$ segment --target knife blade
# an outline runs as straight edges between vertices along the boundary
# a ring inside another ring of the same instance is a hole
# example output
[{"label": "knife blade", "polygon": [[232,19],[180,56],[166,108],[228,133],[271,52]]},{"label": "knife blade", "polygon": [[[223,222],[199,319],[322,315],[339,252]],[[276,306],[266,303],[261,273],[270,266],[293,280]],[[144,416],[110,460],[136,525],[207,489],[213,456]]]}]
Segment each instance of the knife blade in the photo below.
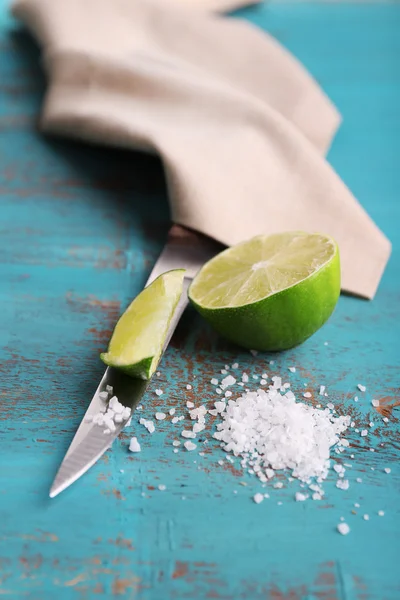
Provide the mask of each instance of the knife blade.
[{"label": "knife blade", "polygon": [[[95,414],[104,410],[105,405],[99,396],[100,392],[106,391],[107,386],[111,386],[114,394],[122,404],[134,410],[143,397],[150,382],[133,378],[113,368],[108,367],[101,380],[60,466],[50,490],[50,498],[55,497],[82,476],[106,451],[127,424],[127,419],[116,426],[116,430],[108,435],[104,435],[103,428],[92,423],[90,419]],[[192,280],[203,264],[224,248],[221,244],[201,234],[175,224],[169,231],[167,242],[148,279],[146,285],[148,285],[161,274],[172,269],[186,269],[182,295],[172,318],[164,345],[163,352],[165,351],[182,314],[188,304],[187,291]]]}]

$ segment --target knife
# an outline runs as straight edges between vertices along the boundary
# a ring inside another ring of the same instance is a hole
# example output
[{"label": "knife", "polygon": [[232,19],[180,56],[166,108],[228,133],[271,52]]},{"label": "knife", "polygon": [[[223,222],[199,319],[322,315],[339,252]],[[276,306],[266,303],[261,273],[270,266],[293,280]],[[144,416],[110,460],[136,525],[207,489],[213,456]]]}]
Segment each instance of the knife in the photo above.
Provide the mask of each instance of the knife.
[{"label": "knife", "polygon": [[[113,387],[113,393],[124,406],[131,408],[132,412],[142,399],[149,384],[148,380],[135,379],[109,366],[103,376],[88,408],[60,466],[50,490],[50,497],[53,498],[68,487],[83,475],[104,453],[127,424],[128,419],[117,425],[115,431],[108,435],[103,434],[103,428],[91,423],[91,417],[99,412],[104,411],[105,403],[99,397],[100,392],[106,391],[108,386]],[[171,321],[163,349],[165,351],[182,314],[188,303],[187,291],[192,280],[203,264],[224,248],[221,244],[201,234],[178,225],[173,225],[169,232],[167,242],[161,254],[155,264],[146,284],[147,286],[160,275],[165,272],[174,269],[185,269],[185,275],[182,294]]]}]

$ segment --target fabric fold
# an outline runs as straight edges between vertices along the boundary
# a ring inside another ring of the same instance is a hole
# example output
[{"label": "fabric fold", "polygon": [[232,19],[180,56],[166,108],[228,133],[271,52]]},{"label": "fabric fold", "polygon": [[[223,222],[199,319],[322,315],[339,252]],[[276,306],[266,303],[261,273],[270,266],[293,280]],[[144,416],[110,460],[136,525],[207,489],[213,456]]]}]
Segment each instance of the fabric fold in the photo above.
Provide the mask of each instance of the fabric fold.
[{"label": "fabric fold", "polygon": [[390,253],[390,244],[323,157],[329,147],[340,121],[338,112],[316,83],[299,63],[271,37],[246,23],[211,14],[193,12],[172,4],[142,0],[19,0],[14,6],[14,12],[41,42],[49,84],[41,121],[45,131],[105,144],[145,150],[160,154],[164,162],[170,194],[171,215],[174,222],[196,229],[229,245],[258,234],[294,229],[326,232],[338,240],[342,258],[342,282],[344,290],[368,298],[373,297]]}]

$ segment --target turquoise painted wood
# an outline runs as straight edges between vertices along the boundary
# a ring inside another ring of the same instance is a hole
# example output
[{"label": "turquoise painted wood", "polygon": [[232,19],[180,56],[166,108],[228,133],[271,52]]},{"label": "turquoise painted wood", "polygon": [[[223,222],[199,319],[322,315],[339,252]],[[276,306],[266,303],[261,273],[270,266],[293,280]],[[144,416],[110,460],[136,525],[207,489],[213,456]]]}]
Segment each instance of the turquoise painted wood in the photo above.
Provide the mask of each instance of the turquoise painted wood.
[{"label": "turquoise painted wood", "polygon": [[[324,501],[295,503],[296,484],[269,490],[271,498],[257,507],[250,498],[261,487],[250,476],[227,464],[219,465],[221,450],[210,441],[204,458],[192,453],[173,453],[171,442],[181,427],[162,422],[153,437],[136,428],[144,448],[140,456],[127,454],[128,432],[115,442],[111,451],[78,483],[51,502],[47,496],[50,484],[103,370],[97,354],[104,348],[119,312],[140,289],[165,240],[169,223],[164,179],[159,161],[139,154],[106,150],[42,137],[35,129],[44,88],[37,49],[2,9],[0,41],[0,339],[0,595],[23,600],[93,600],[97,598],[260,600],[399,600],[399,407],[389,410],[389,423],[370,405],[373,396],[389,407],[399,402],[400,210],[400,68],[399,4],[273,4],[243,11],[242,15],[271,32],[304,62],[341,109],[345,121],[330,154],[331,162],[393,243],[393,254],[377,296],[373,303],[342,296],[333,319],[302,347],[275,357],[275,372],[289,375],[288,366],[295,364],[298,372],[290,377],[297,392],[325,384],[339,412],[350,412],[358,425],[375,421],[366,440],[351,433],[350,490],[340,492],[330,476]],[[150,417],[158,407],[176,406],[181,414],[187,399],[213,401],[210,379],[226,364],[236,361],[250,373],[261,372],[270,356],[252,357],[224,343],[188,310],[165,357],[157,384],[165,393],[158,399],[151,388],[142,413]],[[351,526],[351,534],[344,538],[334,530],[342,515]],[[354,402],[357,382],[367,385],[367,392]],[[156,489],[161,482],[167,486],[165,493]]]}]

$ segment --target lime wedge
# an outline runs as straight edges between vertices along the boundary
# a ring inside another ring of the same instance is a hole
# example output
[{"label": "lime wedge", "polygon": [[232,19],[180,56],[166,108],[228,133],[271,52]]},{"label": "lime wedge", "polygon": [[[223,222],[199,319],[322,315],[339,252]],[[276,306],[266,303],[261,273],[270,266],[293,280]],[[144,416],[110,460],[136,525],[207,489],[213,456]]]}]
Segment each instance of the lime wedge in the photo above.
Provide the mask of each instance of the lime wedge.
[{"label": "lime wedge", "polygon": [[109,344],[108,351],[99,355],[106,365],[122,370],[131,376],[147,380],[152,376],[159,362],[171,320],[182,293],[184,274],[184,270],[172,270],[161,275],[137,296],[119,319],[115,328]]},{"label": "lime wedge", "polygon": [[333,312],[340,293],[340,266],[338,246],[333,239],[325,235],[300,232],[288,232],[267,236],[259,236],[224,251],[205,264],[193,281],[189,290],[189,298],[195,307],[219,333],[231,341],[246,348],[263,351],[288,349],[303,342],[322,326]]}]

